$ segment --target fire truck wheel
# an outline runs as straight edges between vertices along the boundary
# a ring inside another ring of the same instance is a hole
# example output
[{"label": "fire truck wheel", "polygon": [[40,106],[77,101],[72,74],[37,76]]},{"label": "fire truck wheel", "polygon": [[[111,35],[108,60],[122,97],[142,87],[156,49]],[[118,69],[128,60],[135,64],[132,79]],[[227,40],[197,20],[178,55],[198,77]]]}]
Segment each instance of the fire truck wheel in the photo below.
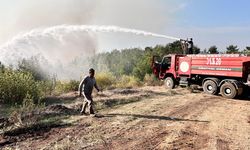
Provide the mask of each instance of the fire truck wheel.
[{"label": "fire truck wheel", "polygon": [[208,80],[204,82],[203,86],[203,90],[204,92],[209,94],[216,95],[218,92],[218,88],[215,82],[211,80]]},{"label": "fire truck wheel", "polygon": [[226,82],[226,83],[223,84],[220,89],[220,92],[223,97],[232,99],[236,97],[237,95],[237,91],[234,85],[231,83]]},{"label": "fire truck wheel", "polygon": [[175,87],[175,83],[172,77],[167,77],[164,81],[165,87],[168,89],[173,89]]}]

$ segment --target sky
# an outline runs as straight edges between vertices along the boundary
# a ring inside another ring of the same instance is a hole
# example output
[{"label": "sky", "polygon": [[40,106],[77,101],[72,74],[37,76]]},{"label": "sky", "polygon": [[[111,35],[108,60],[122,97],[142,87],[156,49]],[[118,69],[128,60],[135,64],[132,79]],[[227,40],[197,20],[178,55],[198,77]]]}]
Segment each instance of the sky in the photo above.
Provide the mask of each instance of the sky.
[{"label": "sky", "polygon": [[[249,9],[250,1],[246,0],[240,0],[236,1],[232,0],[192,0],[182,3],[185,4],[185,8],[177,13],[182,17],[177,22],[176,26],[178,26],[180,32],[182,37],[188,35],[194,37],[196,44],[204,49],[210,47],[210,45],[214,45],[218,46],[220,50],[225,50],[228,45],[232,44],[237,45],[242,49],[250,45],[250,40],[249,42],[250,34],[250,26]],[[177,29],[172,30],[175,32]]]},{"label": "sky", "polygon": [[[195,45],[202,49],[208,48],[213,45],[216,45],[220,51],[224,51],[229,44],[237,45],[240,49],[244,49],[246,46],[250,46],[250,24],[249,11],[250,1],[246,0],[156,0],[52,0],[0,0],[0,45],[4,44],[19,34],[24,33],[37,28],[45,28],[63,24],[76,25],[86,24],[91,25],[114,25],[123,27],[143,30],[185,39],[186,38],[192,37]],[[115,49],[138,47],[154,46],[158,44],[166,44],[173,41],[166,39],[136,36],[131,34],[115,33],[96,33],[96,48],[98,52],[108,51]]]}]

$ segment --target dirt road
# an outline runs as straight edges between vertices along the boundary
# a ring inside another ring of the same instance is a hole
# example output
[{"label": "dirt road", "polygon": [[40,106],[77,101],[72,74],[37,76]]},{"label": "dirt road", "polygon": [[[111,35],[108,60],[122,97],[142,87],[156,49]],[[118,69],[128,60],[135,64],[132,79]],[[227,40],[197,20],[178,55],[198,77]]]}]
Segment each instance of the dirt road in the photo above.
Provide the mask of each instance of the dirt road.
[{"label": "dirt road", "polygon": [[[38,133],[25,134],[26,136],[18,141],[9,144],[5,144],[2,148],[38,149],[113,149],[117,150],[122,149],[191,149],[225,150],[229,149],[250,150],[250,101],[244,100],[232,100],[223,98],[220,96],[207,95],[203,93],[192,93],[188,90],[179,88],[172,90],[167,90],[162,87],[144,87],[139,89],[122,92],[112,91],[106,91],[103,95],[96,97],[95,101],[104,101],[111,104],[119,101],[120,104],[109,108],[99,110],[100,117],[94,117],[75,115],[64,121],[73,123],[69,126],[57,127],[56,126]],[[74,104],[69,104],[65,106],[71,107]]]}]

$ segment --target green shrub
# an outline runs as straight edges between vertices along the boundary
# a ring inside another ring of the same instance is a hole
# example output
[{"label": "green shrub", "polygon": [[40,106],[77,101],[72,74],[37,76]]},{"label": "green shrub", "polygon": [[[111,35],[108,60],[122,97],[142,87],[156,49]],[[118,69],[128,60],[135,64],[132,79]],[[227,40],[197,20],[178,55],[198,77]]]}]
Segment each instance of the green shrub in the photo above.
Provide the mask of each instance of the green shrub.
[{"label": "green shrub", "polygon": [[72,80],[68,81],[57,81],[55,87],[54,94],[57,94],[55,95],[65,93],[73,91],[77,91],[78,89],[79,83],[80,82],[75,80]]},{"label": "green shrub", "polygon": [[65,84],[65,91],[77,91],[78,89],[78,85],[79,87],[80,82],[75,80],[71,80]]},{"label": "green shrub", "polygon": [[95,79],[96,77],[97,86],[98,84],[99,88],[104,89],[109,89],[114,87],[116,83],[116,79],[112,73],[108,72],[103,72],[96,74]]},{"label": "green shrub", "polygon": [[49,95],[52,95],[55,89],[55,83],[51,80],[47,80],[45,81],[41,81],[37,82],[39,90],[42,92],[43,97],[45,97]]},{"label": "green shrub", "polygon": [[2,72],[0,72],[0,101],[1,101],[5,103],[13,104],[18,103],[16,104],[21,104],[24,98],[26,97],[27,93],[29,93],[32,97],[35,103],[37,103],[40,98],[41,100],[41,92],[36,81],[34,79],[31,73],[18,71],[13,70],[9,69],[6,69]]}]

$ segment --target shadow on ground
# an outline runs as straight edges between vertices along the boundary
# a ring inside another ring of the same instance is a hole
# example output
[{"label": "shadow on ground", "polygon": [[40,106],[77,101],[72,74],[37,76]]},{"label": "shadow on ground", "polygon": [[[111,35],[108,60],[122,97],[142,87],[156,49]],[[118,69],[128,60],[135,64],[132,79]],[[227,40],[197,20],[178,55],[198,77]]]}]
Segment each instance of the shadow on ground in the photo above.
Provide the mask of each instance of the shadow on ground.
[{"label": "shadow on ground", "polygon": [[72,96],[62,97],[58,96],[57,98],[57,96],[53,96],[47,97],[41,101],[46,105],[44,106],[47,106],[55,104],[68,104],[73,102],[77,100],[78,96],[74,95],[70,95]]},{"label": "shadow on ground", "polygon": [[14,143],[24,141],[28,139],[26,138],[34,138],[36,139],[41,138],[52,129],[55,128],[59,129],[60,128],[64,128],[69,126],[73,126],[71,124],[59,123],[49,123],[51,124],[45,123],[38,123],[40,124],[31,125],[33,126],[19,128],[9,131],[5,132],[4,134],[0,135],[0,147],[7,145],[13,144]]},{"label": "shadow on ground", "polygon": [[107,114],[99,117],[111,117],[122,116],[127,117],[131,116],[129,117],[140,118],[151,119],[156,120],[160,120],[175,121],[185,121],[198,122],[202,122],[209,123],[209,121],[196,120],[188,119],[178,118],[166,116],[160,116],[152,115],[148,115],[132,114]]}]

